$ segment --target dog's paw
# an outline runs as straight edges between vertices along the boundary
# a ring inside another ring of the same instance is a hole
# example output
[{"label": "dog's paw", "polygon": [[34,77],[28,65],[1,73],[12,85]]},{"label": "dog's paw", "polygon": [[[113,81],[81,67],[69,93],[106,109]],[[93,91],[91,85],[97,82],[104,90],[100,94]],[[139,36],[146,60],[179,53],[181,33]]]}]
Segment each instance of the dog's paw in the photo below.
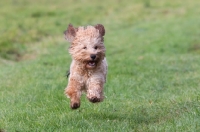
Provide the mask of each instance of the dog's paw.
[{"label": "dog's paw", "polygon": [[95,103],[102,101],[101,100],[101,99],[96,97],[95,95],[94,97],[88,98],[90,102]]},{"label": "dog's paw", "polygon": [[72,108],[70,109],[76,109],[80,107],[80,103],[71,103],[70,107]]}]

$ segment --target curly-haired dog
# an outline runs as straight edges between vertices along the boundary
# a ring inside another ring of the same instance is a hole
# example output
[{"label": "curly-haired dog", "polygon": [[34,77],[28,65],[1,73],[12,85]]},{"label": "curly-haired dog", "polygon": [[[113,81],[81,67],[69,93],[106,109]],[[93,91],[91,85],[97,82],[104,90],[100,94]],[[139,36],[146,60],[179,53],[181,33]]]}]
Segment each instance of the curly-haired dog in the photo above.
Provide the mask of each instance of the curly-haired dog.
[{"label": "curly-haired dog", "polygon": [[103,25],[99,24],[92,26],[74,28],[70,23],[66,31],[64,32],[66,40],[71,43],[70,47],[69,48],[69,52],[72,57],[72,61],[70,67],[70,72],[69,77],[68,84],[65,90],[65,94],[70,98],[70,105],[72,109],[75,109],[80,107],[80,98],[83,90],[84,91],[85,91],[90,102],[94,103],[103,101],[104,96],[103,95],[103,90],[104,84],[106,81],[107,68],[107,64],[105,56],[105,51],[104,40],[103,36],[105,35],[105,30]]}]

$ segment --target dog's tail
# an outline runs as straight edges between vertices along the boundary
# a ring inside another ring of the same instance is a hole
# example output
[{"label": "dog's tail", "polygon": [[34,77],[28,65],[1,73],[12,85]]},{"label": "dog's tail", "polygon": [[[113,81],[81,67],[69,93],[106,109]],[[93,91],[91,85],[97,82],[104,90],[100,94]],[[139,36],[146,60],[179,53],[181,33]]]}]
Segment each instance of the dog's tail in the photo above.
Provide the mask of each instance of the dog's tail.
[{"label": "dog's tail", "polygon": [[66,77],[68,78],[70,74],[70,70],[69,69],[66,73]]}]

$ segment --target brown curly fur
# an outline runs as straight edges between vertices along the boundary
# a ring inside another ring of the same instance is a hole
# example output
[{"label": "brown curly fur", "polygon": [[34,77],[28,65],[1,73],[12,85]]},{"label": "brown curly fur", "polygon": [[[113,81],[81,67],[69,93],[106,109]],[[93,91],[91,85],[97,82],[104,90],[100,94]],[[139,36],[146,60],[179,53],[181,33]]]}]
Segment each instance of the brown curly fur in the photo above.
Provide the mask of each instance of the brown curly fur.
[{"label": "brown curly fur", "polygon": [[72,57],[72,62],[70,66],[70,72],[68,84],[65,90],[65,94],[70,98],[70,105],[72,109],[76,109],[76,108],[80,107],[80,99],[82,91],[84,91],[87,93],[87,97],[90,101],[94,103],[98,102],[103,101],[104,96],[103,95],[103,90],[104,84],[106,81],[107,68],[107,64],[105,56],[105,49],[103,36],[105,35],[105,30],[103,25],[99,24],[93,26],[81,27],[75,28],[70,24],[65,32],[65,37],[71,44],[69,50],[69,52]]}]

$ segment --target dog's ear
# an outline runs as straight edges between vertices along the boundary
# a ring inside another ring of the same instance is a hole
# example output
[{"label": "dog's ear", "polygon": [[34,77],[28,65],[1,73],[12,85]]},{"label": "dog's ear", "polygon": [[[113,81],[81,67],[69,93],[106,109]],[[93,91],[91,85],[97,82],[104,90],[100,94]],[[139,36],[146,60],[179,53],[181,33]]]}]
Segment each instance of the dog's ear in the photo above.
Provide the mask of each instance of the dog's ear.
[{"label": "dog's ear", "polygon": [[103,25],[102,24],[98,24],[94,26],[95,28],[99,30],[100,35],[103,36],[105,35],[105,30]]},{"label": "dog's ear", "polygon": [[68,30],[64,31],[65,37],[66,40],[70,42],[72,42],[73,41],[75,36],[76,36],[76,31],[77,29],[72,26],[74,25],[70,24],[69,24],[67,29]]}]

